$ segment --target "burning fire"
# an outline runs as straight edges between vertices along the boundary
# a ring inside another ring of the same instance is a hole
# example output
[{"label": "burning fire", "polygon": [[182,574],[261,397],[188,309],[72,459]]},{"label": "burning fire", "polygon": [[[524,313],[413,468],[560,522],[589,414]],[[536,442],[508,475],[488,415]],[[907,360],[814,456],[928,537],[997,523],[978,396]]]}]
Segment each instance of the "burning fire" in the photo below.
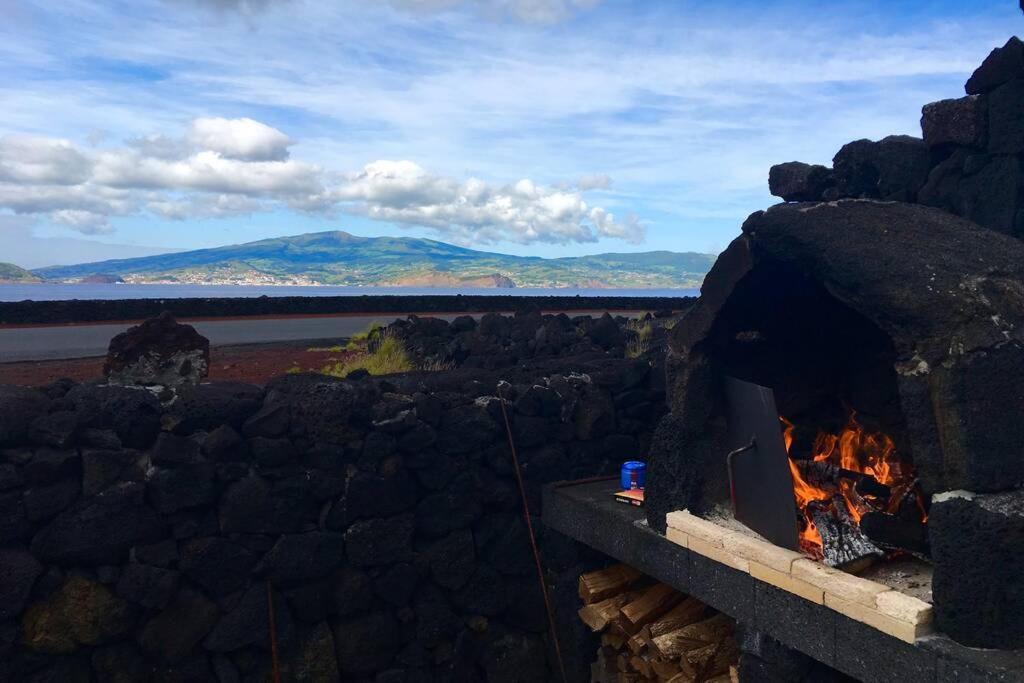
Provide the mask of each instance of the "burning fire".
[{"label": "burning fire", "polygon": [[[827,507],[840,496],[852,521],[858,525],[864,514],[873,511],[894,513],[906,495],[917,483],[911,466],[899,458],[893,440],[884,433],[867,431],[857,420],[855,412],[851,412],[848,422],[838,435],[820,431],[814,441],[811,460],[799,461],[789,458],[796,503],[801,516],[800,543],[804,551],[820,559],[823,553],[823,541],[810,513],[810,504],[815,501],[823,501]],[[821,483],[811,483],[797,462],[821,463],[837,467],[836,474],[831,480]],[[790,453],[794,438],[795,424],[780,416],[786,450]],[[858,482],[864,479],[875,482],[883,487],[858,486]],[[888,496],[880,495],[888,489]]]}]

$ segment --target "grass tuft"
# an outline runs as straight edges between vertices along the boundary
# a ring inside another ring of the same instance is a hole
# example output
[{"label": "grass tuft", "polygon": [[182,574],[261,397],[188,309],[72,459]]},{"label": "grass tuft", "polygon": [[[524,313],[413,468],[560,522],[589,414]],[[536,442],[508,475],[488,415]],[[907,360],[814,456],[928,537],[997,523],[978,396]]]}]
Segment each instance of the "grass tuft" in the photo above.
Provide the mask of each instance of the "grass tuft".
[{"label": "grass tuft", "polygon": [[368,349],[364,352],[345,360],[327,365],[320,371],[324,374],[343,378],[355,370],[365,370],[372,375],[384,375],[414,371],[415,366],[408,352],[403,343],[392,335],[385,331],[376,341],[372,349]]},{"label": "grass tuft", "polygon": [[625,354],[627,358],[636,358],[642,356],[650,350],[650,345],[654,330],[652,324],[649,320],[631,319],[626,323],[626,329],[634,333],[627,342],[625,348]]}]

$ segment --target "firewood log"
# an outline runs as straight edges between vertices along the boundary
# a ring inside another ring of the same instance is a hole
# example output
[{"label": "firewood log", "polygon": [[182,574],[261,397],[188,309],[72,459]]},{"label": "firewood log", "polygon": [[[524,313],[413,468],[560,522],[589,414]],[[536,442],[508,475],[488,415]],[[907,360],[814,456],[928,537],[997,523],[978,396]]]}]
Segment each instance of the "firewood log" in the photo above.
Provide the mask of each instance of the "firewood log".
[{"label": "firewood log", "polygon": [[718,614],[708,619],[686,626],[657,637],[652,640],[653,649],[661,656],[667,658],[680,656],[692,650],[701,648],[709,644],[713,644],[730,635],[734,627],[733,621],[724,614]]},{"label": "firewood log", "polygon": [[706,605],[693,597],[687,597],[663,616],[647,624],[642,631],[650,639],[654,638],[696,622],[701,621],[707,610]]},{"label": "firewood log", "polygon": [[602,634],[602,644],[608,646],[613,649],[616,653],[622,650],[626,641],[626,637],[618,633],[610,632]]},{"label": "firewood log", "polygon": [[813,501],[809,503],[807,509],[822,539],[823,547],[823,561],[830,566],[840,568],[847,567],[868,558],[880,558],[885,554],[870,541],[850,515],[843,497],[836,495],[829,501]]},{"label": "firewood log", "polygon": [[650,664],[641,657],[637,656],[630,657],[630,664],[634,670],[635,670],[646,678],[652,678],[654,674]]},{"label": "firewood log", "polygon": [[727,674],[730,664],[734,662],[738,656],[738,648],[734,639],[730,637],[723,637],[723,639],[715,643],[687,652],[684,656],[685,661],[693,667],[699,679],[703,680],[723,674]]},{"label": "firewood log", "polygon": [[590,604],[601,601],[623,592],[644,575],[637,570],[624,564],[616,564],[608,568],[583,574],[579,577],[578,586],[579,595],[584,604]]},{"label": "firewood log", "polygon": [[580,619],[594,632],[604,631],[608,624],[618,617],[620,609],[634,599],[636,595],[626,592],[583,607],[578,612]]},{"label": "firewood log", "polygon": [[653,657],[649,660],[649,664],[655,675],[660,679],[670,679],[681,672],[678,662],[658,657]]},{"label": "firewood log", "polygon": [[634,635],[646,624],[662,616],[682,600],[682,595],[666,584],[657,584],[647,590],[637,598],[621,608],[617,623],[628,635]]}]

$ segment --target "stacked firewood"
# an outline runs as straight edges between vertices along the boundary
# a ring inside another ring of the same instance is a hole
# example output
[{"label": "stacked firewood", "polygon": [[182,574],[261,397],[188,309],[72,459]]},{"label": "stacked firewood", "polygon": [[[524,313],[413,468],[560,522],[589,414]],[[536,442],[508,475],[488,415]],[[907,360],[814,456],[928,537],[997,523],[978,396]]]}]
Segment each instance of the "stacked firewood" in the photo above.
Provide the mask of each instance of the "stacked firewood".
[{"label": "stacked firewood", "polygon": [[662,583],[657,583],[633,568],[620,564],[582,575],[579,580],[579,595],[585,606],[579,610],[580,619],[595,633],[601,633],[601,644],[596,662],[592,666],[592,681],[596,683],[636,683],[640,681],[655,681],[673,683],[727,683],[735,678],[735,667],[738,651],[733,635],[735,625],[732,619]]}]

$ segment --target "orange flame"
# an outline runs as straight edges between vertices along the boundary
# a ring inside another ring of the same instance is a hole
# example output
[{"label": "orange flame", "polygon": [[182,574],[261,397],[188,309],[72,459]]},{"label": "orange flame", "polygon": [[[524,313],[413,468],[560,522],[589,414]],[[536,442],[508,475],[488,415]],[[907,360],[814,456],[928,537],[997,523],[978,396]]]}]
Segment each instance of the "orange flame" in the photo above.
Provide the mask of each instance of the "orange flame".
[{"label": "orange flame", "polygon": [[[904,494],[915,485],[912,468],[898,457],[894,442],[887,434],[869,432],[857,421],[855,412],[851,412],[848,423],[838,435],[820,431],[814,441],[811,460],[815,462],[826,462],[849,472],[865,475],[892,489],[888,500],[878,500],[869,495],[861,495],[855,488],[855,479],[841,478],[818,486],[807,481],[794,459],[790,457],[789,461],[793,482],[795,500],[801,516],[800,543],[804,551],[821,558],[823,543],[820,533],[814,524],[808,506],[812,501],[831,501],[836,495],[841,496],[852,520],[858,524],[865,513],[873,510],[896,511],[890,508],[898,505]],[[795,425],[780,415],[786,449],[790,453],[794,440]]]}]

